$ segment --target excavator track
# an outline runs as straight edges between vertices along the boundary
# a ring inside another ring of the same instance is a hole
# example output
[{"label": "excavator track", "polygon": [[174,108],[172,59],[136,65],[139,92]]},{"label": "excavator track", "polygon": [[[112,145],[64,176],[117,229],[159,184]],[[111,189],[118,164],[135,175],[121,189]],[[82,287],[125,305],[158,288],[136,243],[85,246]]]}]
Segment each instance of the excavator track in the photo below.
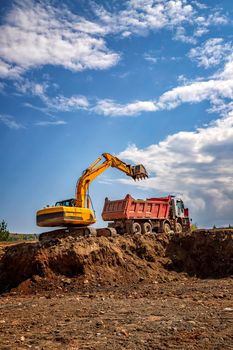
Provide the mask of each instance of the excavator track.
[{"label": "excavator track", "polygon": [[56,239],[60,239],[68,237],[75,237],[73,238],[82,237],[98,237],[103,236],[108,237],[117,235],[117,233],[116,229],[112,228],[102,228],[82,227],[67,227],[69,228],[59,229],[55,230],[41,233],[39,236],[39,241],[47,241]]}]

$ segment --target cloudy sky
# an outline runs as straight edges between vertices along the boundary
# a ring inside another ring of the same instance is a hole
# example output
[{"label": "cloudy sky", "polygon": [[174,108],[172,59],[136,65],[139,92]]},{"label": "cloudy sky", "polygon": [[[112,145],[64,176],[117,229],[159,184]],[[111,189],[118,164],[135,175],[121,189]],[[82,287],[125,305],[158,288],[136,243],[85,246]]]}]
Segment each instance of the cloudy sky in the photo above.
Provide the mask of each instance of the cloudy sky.
[{"label": "cloudy sky", "polygon": [[113,153],[129,163],[143,163],[151,175],[148,180],[135,183],[116,170],[110,169],[91,185],[92,200],[99,220],[105,196],[118,199],[129,193],[138,198],[142,198],[172,194],[182,196],[198,226],[217,226],[233,224],[233,4],[228,0],[127,0],[91,0],[67,1],[0,0],[0,153],[1,168],[0,177],[0,219],[5,219],[10,230],[16,232],[40,232],[35,223],[35,210],[55,201],[73,197],[76,182],[82,171],[104,152]]}]

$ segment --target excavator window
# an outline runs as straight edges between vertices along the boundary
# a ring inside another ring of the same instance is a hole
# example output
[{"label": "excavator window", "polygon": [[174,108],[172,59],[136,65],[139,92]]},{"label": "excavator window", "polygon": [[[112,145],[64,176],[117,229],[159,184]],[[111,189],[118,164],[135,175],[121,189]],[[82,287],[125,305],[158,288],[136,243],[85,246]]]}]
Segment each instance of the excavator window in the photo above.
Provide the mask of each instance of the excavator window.
[{"label": "excavator window", "polygon": [[75,199],[67,199],[69,200],[65,200],[57,202],[56,202],[55,206],[69,206],[67,207],[71,206],[75,206]]}]

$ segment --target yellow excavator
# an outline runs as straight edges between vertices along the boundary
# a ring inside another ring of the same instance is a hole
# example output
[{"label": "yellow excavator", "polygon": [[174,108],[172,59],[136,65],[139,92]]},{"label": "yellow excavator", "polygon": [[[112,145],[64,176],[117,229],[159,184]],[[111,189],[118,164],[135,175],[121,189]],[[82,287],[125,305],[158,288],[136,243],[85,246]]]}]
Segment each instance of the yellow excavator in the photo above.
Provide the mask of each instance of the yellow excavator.
[{"label": "yellow excavator", "polygon": [[84,235],[96,234],[96,229],[90,228],[88,226],[96,222],[96,218],[94,212],[91,208],[91,201],[88,192],[90,183],[98,176],[110,167],[116,168],[136,180],[141,180],[147,178],[148,176],[146,169],[142,164],[134,165],[126,164],[118,158],[108,153],[103,153],[94,163],[85,170],[77,182],[76,189],[76,194],[75,198],[70,199],[57,202],[54,206],[48,206],[37,211],[36,217],[38,226],[43,227],[50,227],[61,226],[66,228],[48,232],[45,232],[40,235],[40,239],[57,238],[72,235]]}]

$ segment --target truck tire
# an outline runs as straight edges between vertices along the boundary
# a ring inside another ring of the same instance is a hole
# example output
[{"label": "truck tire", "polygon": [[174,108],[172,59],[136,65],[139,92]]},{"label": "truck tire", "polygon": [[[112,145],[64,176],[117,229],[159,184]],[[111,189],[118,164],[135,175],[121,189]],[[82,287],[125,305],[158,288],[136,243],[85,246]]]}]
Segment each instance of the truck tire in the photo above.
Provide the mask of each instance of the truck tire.
[{"label": "truck tire", "polygon": [[176,233],[182,233],[183,229],[183,228],[181,224],[181,223],[178,222],[178,224],[177,222],[175,227]]},{"label": "truck tire", "polygon": [[135,222],[134,222],[131,227],[131,234],[141,234],[142,231],[141,226],[139,223]]},{"label": "truck tire", "polygon": [[145,234],[152,233],[152,226],[149,222],[145,222],[141,224],[142,234]]},{"label": "truck tire", "polygon": [[171,231],[171,227],[169,223],[170,222],[165,222],[163,225],[163,232],[167,234]]}]

